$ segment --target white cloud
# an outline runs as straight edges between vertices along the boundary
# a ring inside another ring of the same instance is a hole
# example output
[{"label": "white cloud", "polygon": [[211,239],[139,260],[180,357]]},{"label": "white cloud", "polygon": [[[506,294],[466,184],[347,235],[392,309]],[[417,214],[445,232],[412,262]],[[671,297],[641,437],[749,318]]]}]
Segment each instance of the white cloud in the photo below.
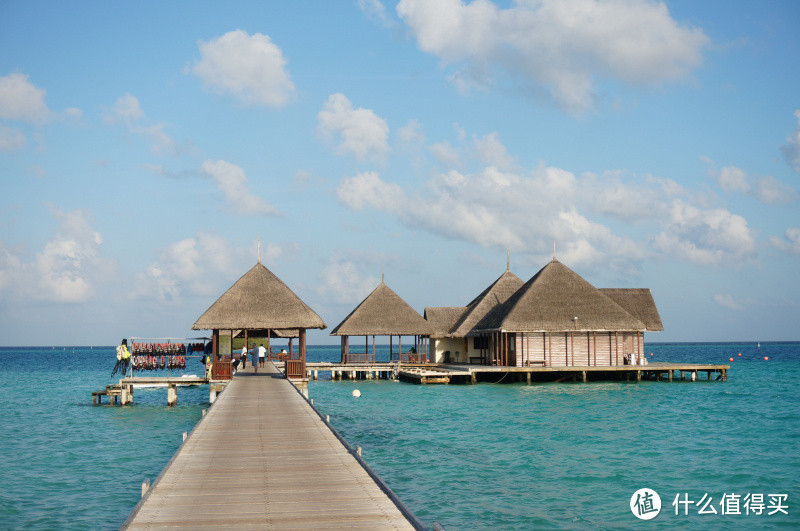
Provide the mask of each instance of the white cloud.
[{"label": "white cloud", "polygon": [[[178,241],[163,247],[158,254],[158,260],[136,275],[133,289],[130,294],[132,298],[155,298],[163,302],[176,302],[186,295],[212,296],[229,287],[224,284],[242,273],[242,264],[255,264],[257,257],[255,241],[246,247],[237,246],[223,237],[205,232],[198,232],[196,236]],[[262,263],[271,264],[280,259],[298,252],[299,246],[295,243],[284,244],[268,243],[261,248]]]},{"label": "white cloud", "polygon": [[199,41],[198,45],[202,59],[193,63],[192,72],[204,82],[205,86],[217,92],[231,94],[244,104],[279,108],[286,105],[295,92],[295,87],[286,68],[287,63],[280,48],[272,42],[269,36],[258,33],[251,35],[242,30],[234,30],[207,42]]},{"label": "white cloud", "polygon": [[783,146],[781,148],[787,161],[796,172],[800,173],[800,110],[797,110],[793,113],[797,120],[797,125],[791,136],[786,138],[787,143]]},{"label": "white cloud", "polygon": [[372,21],[384,27],[390,27],[393,25],[393,21],[386,11],[384,4],[379,0],[357,0],[357,5],[362,12]]},{"label": "white cloud", "polygon": [[446,168],[457,168],[461,166],[461,161],[460,152],[447,141],[442,141],[432,144],[429,148],[432,155]]},{"label": "white cloud", "polygon": [[800,254],[800,227],[791,227],[785,230],[784,239],[776,237],[770,237],[769,241],[772,246],[787,254]]},{"label": "white cloud", "polygon": [[734,265],[754,257],[756,249],[755,235],[748,225],[746,219],[721,208],[703,210],[678,199],[671,203],[668,217],[661,221],[665,229],[653,238],[654,248],[670,258],[687,260],[700,265]]},{"label": "white cloud", "polygon": [[224,195],[229,209],[234,213],[253,215],[277,215],[281,213],[266,201],[250,192],[247,178],[242,168],[234,164],[221,160],[214,161],[205,160],[200,168],[202,172],[213,180],[220,192]]},{"label": "white cloud", "polygon": [[738,310],[742,310],[742,305],[736,302],[731,294],[715,294],[714,297],[715,302],[721,306],[731,309]]},{"label": "white cloud", "polygon": [[767,176],[759,179],[752,178],[742,169],[732,166],[726,166],[714,175],[718,183],[723,190],[729,192],[739,192],[753,197],[764,204],[774,205],[788,204],[798,199],[798,193],[790,186],[771,176]]},{"label": "white cloud", "polygon": [[105,123],[111,125],[120,122],[131,124],[144,117],[138,98],[129,93],[127,93],[118,98],[110,112],[105,113],[103,117]]},{"label": "white cloud", "polygon": [[41,123],[47,121],[51,114],[45,102],[46,91],[34,85],[28,81],[29,76],[18,73],[13,73],[0,78],[0,118],[12,120]]},{"label": "white cloud", "polygon": [[361,301],[373,290],[379,285],[380,277],[367,275],[361,271],[359,266],[363,266],[363,262],[356,262],[340,257],[330,257],[320,276],[320,284],[318,290],[319,294],[338,303],[357,303]]},{"label": "white cloud", "polygon": [[317,129],[322,136],[329,139],[338,138],[337,153],[343,155],[350,154],[360,161],[369,159],[383,163],[389,151],[388,138],[389,129],[386,121],[375,114],[372,110],[363,108],[355,108],[347,97],[339,92],[330,96],[317,116],[318,124]]},{"label": "white cloud", "polygon": [[515,166],[515,161],[508,153],[506,147],[501,143],[498,132],[493,132],[488,135],[474,139],[474,146],[477,158],[484,164],[494,166],[502,170],[512,170]]},{"label": "white cloud", "polygon": [[401,143],[408,146],[421,146],[425,143],[426,139],[424,131],[423,124],[416,119],[411,119],[406,125],[399,128],[397,132],[397,135]]},{"label": "white cloud", "polygon": [[26,143],[26,136],[20,131],[13,128],[6,127],[0,124],[0,152],[13,152],[22,149]]},{"label": "white cloud", "polygon": [[145,116],[138,99],[129,92],[117,99],[111,110],[103,114],[103,121],[108,125],[123,124],[129,132],[146,140],[150,146],[151,152],[157,154],[177,155],[185,150],[164,131],[168,124],[162,123],[151,125],[143,125],[139,123]]},{"label": "white cloud", "polygon": [[742,169],[732,166],[722,167],[717,176],[717,182],[724,191],[737,191],[743,193],[749,192],[750,186],[748,182],[747,175]]},{"label": "white cloud", "polygon": [[657,85],[663,82],[686,78],[702,61],[701,50],[709,40],[702,30],[681,25],[671,17],[666,6],[659,2],[620,0],[597,2],[593,0],[520,0],[510,8],[502,9],[487,0],[479,0],[466,4],[459,0],[401,0],[397,7],[398,16],[407,24],[422,50],[440,57],[445,62],[462,66],[451,78],[462,88],[468,86],[489,87],[494,83],[499,69],[527,80],[527,88],[536,91],[545,88],[559,104],[573,112],[583,112],[593,106],[596,78],[611,78],[633,85]]},{"label": "white cloud", "polygon": [[97,256],[102,243],[102,237],[93,227],[94,222],[90,212],[83,210],[64,212],[54,206],[49,206],[50,213],[58,222],[58,228],[32,262],[24,263],[21,258],[0,244],[0,291],[21,298],[33,298],[46,301],[65,303],[75,303],[88,301],[94,297],[96,285],[109,275],[116,265],[113,261]]}]

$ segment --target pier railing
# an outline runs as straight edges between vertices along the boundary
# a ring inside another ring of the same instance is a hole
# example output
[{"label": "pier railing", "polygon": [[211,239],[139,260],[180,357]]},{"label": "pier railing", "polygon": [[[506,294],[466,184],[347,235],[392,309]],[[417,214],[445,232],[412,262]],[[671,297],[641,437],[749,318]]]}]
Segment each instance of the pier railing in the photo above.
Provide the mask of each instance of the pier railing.
[{"label": "pier railing", "polygon": [[301,359],[292,359],[290,360],[286,360],[285,373],[287,378],[306,378],[305,360]]},{"label": "pier railing", "polygon": [[345,356],[344,363],[374,363],[375,359],[374,354],[370,353],[358,353],[348,352]]},{"label": "pier railing", "polygon": [[232,379],[233,372],[232,371],[232,362],[229,360],[221,360],[217,361],[214,361],[212,365],[212,380],[228,380]]}]

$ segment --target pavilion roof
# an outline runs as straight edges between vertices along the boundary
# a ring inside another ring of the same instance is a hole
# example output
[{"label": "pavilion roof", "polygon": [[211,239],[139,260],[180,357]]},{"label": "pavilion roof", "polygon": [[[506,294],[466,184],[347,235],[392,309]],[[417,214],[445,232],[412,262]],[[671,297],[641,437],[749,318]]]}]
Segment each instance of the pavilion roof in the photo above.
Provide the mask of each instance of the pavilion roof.
[{"label": "pavilion roof", "polygon": [[319,316],[309,307],[284,283],[260,262],[259,262],[240,278],[208,308],[192,326],[192,329],[228,329],[232,330],[247,329],[325,329],[326,325]]},{"label": "pavilion roof", "polygon": [[342,322],[333,329],[330,335],[429,335],[431,330],[429,323],[382,281]]}]

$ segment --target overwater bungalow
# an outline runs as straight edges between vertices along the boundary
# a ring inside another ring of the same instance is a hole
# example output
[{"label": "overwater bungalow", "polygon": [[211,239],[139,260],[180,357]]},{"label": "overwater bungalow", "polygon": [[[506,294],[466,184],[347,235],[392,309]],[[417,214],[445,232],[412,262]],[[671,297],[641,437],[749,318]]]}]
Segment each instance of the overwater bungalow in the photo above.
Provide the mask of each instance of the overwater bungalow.
[{"label": "overwater bungalow", "polygon": [[[191,327],[195,330],[212,330],[212,348],[213,354],[212,379],[229,379],[231,375],[231,362],[233,338],[243,335],[245,344],[250,345],[255,341],[264,343],[270,357],[274,358],[270,340],[276,338],[289,338],[289,351],[286,355],[286,378],[306,378],[306,329],[325,329],[326,325],[319,316],[309,307],[284,283],[267,268],[260,261],[239,279],[209,307]],[[298,338],[298,350],[294,351],[292,338]]]},{"label": "overwater bungalow", "polygon": [[485,333],[476,329],[476,325],[492,310],[503,303],[525,283],[507,267],[506,271],[488,287],[464,307],[425,307],[425,319],[431,324],[430,353],[431,361],[438,363],[486,363],[487,343],[488,338]]},{"label": "overwater bungalow", "polygon": [[[423,363],[427,361],[428,337],[431,332],[429,323],[417,312],[392,290],[383,281],[340,323],[332,331],[330,335],[341,336],[341,363],[375,363],[375,336],[389,336],[390,350],[390,361],[396,358],[402,362],[411,363]],[[364,352],[358,352],[351,349],[350,336],[364,336]],[[402,336],[413,336],[408,351],[403,352]],[[397,336],[397,350],[395,354],[393,342]],[[370,335],[373,343],[370,350]]]},{"label": "overwater bungalow", "polygon": [[644,359],[644,332],[663,331],[663,326],[649,289],[597,289],[573,271],[554,258],[504,302],[491,310],[472,328],[483,337],[483,358],[487,364],[506,366],[612,366],[626,364],[642,364]]}]

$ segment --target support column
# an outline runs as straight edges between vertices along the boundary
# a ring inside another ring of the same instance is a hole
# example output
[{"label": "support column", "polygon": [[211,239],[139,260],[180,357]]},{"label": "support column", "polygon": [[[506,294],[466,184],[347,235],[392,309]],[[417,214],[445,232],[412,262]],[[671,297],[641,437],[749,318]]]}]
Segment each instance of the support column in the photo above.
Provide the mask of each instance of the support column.
[{"label": "support column", "polygon": [[167,389],[167,406],[174,406],[177,402],[177,388],[175,384],[170,384]]}]

